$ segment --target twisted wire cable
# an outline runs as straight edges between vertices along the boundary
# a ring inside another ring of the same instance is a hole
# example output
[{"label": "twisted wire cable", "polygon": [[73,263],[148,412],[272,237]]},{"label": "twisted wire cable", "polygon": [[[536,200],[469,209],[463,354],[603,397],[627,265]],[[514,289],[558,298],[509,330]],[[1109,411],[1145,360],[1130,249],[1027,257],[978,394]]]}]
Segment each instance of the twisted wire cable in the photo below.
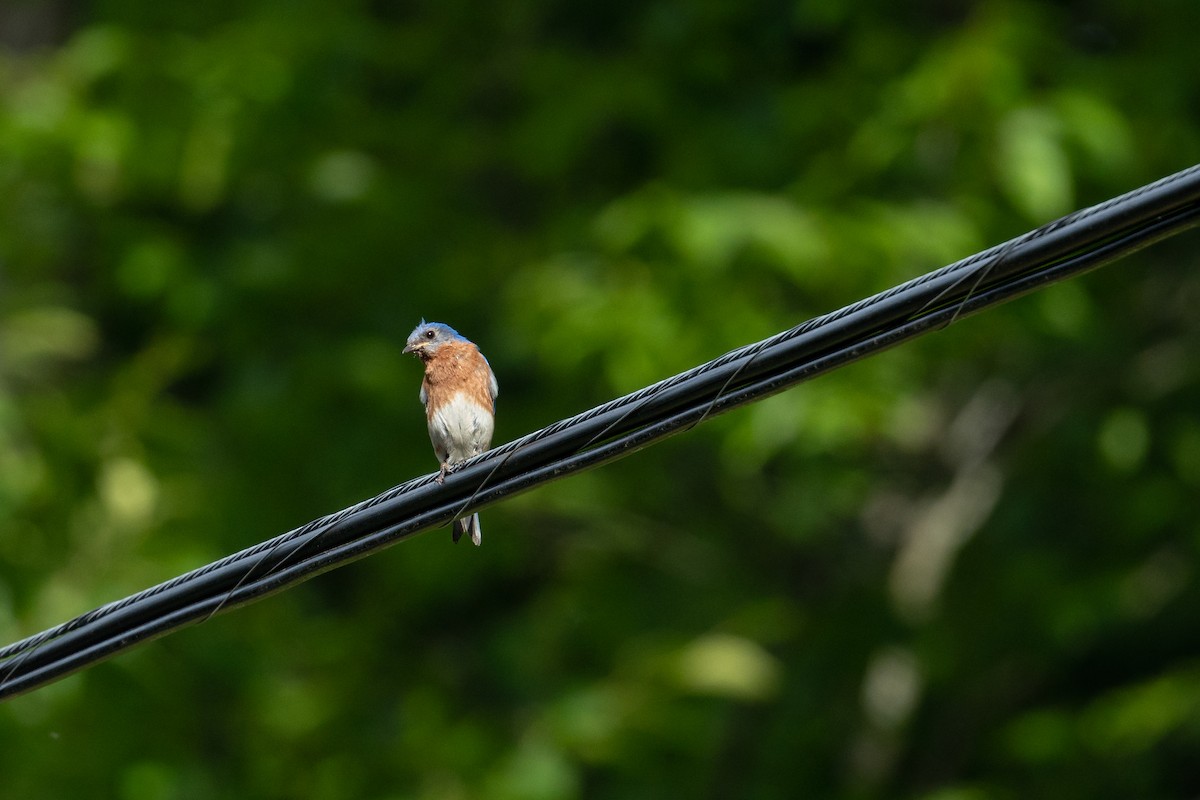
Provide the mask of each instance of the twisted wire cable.
[{"label": "twisted wire cable", "polygon": [[622,457],[693,426],[708,417],[754,401],[997,304],[1115,260],[1200,223],[1200,169],[1197,165],[1092,207],[1085,208],[1004,243],[797,326],[502,445],[476,457],[438,484],[433,474],[410,480],[377,496],[21,640],[0,649],[0,699],[25,692],[143,642],[295,584],[519,492]]}]

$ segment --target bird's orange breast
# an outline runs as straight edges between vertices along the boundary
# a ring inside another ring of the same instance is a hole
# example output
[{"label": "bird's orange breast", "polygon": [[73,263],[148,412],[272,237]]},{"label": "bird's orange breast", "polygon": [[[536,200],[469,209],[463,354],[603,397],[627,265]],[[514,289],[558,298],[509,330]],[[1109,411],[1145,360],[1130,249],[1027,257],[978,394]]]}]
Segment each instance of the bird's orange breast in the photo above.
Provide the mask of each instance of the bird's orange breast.
[{"label": "bird's orange breast", "polygon": [[427,400],[427,415],[431,416],[439,408],[461,394],[488,411],[494,414],[494,402],[491,390],[491,373],[487,363],[476,346],[469,342],[448,342],[441,345],[433,356],[425,363],[424,388]]}]

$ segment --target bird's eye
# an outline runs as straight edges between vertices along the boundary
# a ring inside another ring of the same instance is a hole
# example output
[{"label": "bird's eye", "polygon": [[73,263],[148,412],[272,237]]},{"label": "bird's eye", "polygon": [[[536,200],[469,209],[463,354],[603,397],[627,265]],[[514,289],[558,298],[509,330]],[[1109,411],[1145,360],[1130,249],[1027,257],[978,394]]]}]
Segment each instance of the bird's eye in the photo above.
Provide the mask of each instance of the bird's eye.
[{"label": "bird's eye", "polygon": [[432,339],[435,337],[435,333],[432,329],[428,329],[430,330],[425,331],[425,337],[428,339]]}]

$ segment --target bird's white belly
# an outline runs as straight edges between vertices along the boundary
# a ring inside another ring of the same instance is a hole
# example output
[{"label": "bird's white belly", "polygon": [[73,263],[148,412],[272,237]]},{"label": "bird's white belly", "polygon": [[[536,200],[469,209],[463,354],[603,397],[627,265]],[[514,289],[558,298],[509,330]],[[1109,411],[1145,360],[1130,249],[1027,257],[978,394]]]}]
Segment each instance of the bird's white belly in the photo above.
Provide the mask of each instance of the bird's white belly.
[{"label": "bird's white belly", "polygon": [[460,392],[430,415],[428,426],[431,440],[440,461],[455,463],[479,454],[489,447],[493,431],[494,421],[491,413],[466,395]]}]

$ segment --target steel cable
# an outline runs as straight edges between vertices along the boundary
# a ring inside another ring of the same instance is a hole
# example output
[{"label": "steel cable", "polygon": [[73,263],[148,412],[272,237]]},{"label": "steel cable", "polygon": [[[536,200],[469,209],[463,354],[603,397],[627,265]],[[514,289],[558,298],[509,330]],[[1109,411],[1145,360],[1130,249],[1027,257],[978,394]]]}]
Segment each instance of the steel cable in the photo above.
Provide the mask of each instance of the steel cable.
[{"label": "steel cable", "polygon": [[695,425],[707,417],[756,400],[999,303],[1117,259],[1137,249],[1190,228],[1200,222],[1200,166],[1195,166],[1100,204],[1076,212],[1016,238],[754,344],[744,346],[697,367],[500,446],[474,459],[437,485],[432,474],[409,481],[365,501],[12,644],[0,649],[0,699],[24,692],[150,639],[277,591],[511,495],[624,456]]}]

